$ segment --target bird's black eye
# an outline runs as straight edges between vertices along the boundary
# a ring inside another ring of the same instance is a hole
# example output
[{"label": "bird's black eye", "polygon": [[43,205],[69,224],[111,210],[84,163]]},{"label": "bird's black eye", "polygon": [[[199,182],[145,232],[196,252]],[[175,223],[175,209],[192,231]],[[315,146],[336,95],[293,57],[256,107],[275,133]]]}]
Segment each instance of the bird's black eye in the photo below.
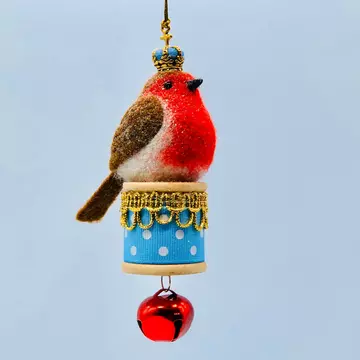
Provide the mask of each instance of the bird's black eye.
[{"label": "bird's black eye", "polygon": [[172,81],[166,81],[164,84],[164,88],[167,90],[171,89],[173,85]]}]

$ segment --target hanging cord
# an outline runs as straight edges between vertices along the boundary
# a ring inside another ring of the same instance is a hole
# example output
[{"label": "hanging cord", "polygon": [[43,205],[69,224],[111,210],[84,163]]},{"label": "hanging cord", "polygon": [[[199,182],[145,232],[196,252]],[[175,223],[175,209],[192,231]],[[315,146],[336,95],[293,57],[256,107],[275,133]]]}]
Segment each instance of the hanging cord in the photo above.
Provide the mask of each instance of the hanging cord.
[{"label": "hanging cord", "polygon": [[170,24],[171,20],[169,19],[168,10],[168,0],[165,0],[164,7],[164,19],[161,23],[161,30],[163,34],[160,39],[165,41],[165,45],[168,46],[169,46],[170,39],[173,37],[171,36],[173,35],[169,34],[171,27],[170,29]]},{"label": "hanging cord", "polygon": [[168,276],[168,285],[166,288],[164,285],[164,276],[161,276],[161,287],[164,292],[166,292],[170,291],[171,287],[171,276]]},{"label": "hanging cord", "polygon": [[164,11],[164,20],[167,21],[169,20],[168,13],[168,0],[165,0]]}]

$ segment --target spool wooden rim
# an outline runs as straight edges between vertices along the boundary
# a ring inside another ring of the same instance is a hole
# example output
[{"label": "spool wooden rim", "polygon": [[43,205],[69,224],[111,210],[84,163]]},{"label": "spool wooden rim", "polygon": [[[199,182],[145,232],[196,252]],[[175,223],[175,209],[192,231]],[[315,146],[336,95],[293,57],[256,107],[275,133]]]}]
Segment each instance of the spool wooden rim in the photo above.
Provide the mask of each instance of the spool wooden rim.
[{"label": "spool wooden rim", "polygon": [[123,185],[123,192],[130,191],[138,191],[145,192],[149,191],[168,192],[204,192],[207,188],[207,184],[203,182],[125,182]]},{"label": "spool wooden rim", "polygon": [[124,262],[122,265],[123,272],[130,274],[142,275],[165,276],[187,275],[201,273],[206,272],[207,266],[205,262],[190,264],[164,265],[150,265],[142,264],[128,263]]}]

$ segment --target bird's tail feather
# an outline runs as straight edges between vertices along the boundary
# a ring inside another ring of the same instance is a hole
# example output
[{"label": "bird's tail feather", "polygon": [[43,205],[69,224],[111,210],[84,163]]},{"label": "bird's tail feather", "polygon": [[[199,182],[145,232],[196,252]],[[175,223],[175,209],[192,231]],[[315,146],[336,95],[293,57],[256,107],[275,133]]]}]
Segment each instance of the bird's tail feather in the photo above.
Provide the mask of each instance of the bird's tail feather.
[{"label": "bird's tail feather", "polygon": [[78,221],[85,222],[96,222],[101,220],[106,213],[109,208],[115,200],[122,189],[123,183],[123,179],[117,177],[115,173],[111,173],[103,182],[97,190],[82,208],[78,212],[76,218]]}]

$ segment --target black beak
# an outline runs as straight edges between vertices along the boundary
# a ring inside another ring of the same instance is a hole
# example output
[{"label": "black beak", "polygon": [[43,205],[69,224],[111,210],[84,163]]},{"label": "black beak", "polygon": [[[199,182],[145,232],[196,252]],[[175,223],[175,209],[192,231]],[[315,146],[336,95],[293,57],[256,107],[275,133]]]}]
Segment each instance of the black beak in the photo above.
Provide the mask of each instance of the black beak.
[{"label": "black beak", "polygon": [[193,80],[187,81],[187,86],[189,90],[193,92],[203,83],[203,79],[195,79]]}]

